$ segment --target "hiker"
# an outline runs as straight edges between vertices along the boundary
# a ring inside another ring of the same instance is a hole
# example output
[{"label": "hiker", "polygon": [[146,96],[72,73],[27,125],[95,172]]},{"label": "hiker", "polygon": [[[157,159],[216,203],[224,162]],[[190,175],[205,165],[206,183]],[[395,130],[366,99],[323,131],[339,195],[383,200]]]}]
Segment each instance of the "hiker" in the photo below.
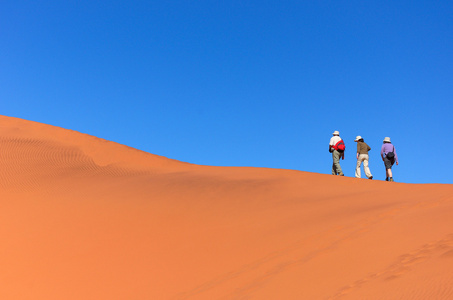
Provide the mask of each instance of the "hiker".
[{"label": "hiker", "polygon": [[368,164],[369,166],[369,158],[368,151],[372,150],[371,149],[370,146],[365,143],[363,138],[361,136],[357,136],[355,140],[356,143],[357,141],[357,153],[356,155],[357,159],[357,163],[355,173],[355,177],[357,178],[361,178],[361,165],[363,161],[363,165],[366,177],[369,179],[373,179],[373,177],[371,173]]},{"label": "hiker", "polygon": [[388,181],[393,182],[392,169],[393,164],[396,162],[396,165],[398,165],[398,159],[396,151],[394,146],[393,146],[389,137],[385,137],[383,141],[383,144],[381,150],[381,156],[385,166],[386,170],[386,181]]},{"label": "hiker", "polygon": [[329,150],[332,154],[333,161],[332,170],[332,175],[337,175],[344,176],[339,162],[340,160],[340,156],[344,161],[344,154],[345,146],[343,141],[340,137],[339,135],[339,131],[335,131],[334,133],[333,131],[333,136],[330,140],[329,146]]}]

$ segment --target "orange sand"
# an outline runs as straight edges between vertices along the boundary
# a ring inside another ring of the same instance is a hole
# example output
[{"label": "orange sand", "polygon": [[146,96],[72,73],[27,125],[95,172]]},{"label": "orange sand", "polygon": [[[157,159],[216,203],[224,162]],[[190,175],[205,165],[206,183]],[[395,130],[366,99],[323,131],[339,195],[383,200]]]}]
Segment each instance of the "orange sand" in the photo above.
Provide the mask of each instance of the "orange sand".
[{"label": "orange sand", "polygon": [[0,117],[0,237],[0,299],[66,300],[75,299],[387,299],[453,299],[453,185],[420,185],[384,182],[278,169],[199,166],[168,159],[80,133],[43,124],[7,117]]}]

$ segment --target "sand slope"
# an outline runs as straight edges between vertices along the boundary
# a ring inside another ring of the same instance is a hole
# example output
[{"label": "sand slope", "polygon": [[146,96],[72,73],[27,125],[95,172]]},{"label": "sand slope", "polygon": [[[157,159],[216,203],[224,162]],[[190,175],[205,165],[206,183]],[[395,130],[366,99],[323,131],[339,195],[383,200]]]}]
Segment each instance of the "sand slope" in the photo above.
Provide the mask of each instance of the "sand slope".
[{"label": "sand slope", "polygon": [[80,133],[43,124],[7,117],[0,117],[0,299],[305,299],[453,299],[453,185],[415,185],[364,180],[288,170],[197,166],[150,154]]}]

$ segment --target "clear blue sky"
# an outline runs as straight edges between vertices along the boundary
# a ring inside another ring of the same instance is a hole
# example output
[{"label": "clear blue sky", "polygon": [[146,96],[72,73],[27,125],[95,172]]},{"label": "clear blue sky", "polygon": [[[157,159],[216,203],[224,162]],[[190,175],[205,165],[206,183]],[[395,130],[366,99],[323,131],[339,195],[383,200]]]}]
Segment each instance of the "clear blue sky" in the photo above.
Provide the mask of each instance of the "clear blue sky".
[{"label": "clear blue sky", "polygon": [[390,136],[400,158],[400,165],[394,167],[395,181],[411,183],[453,183],[453,162],[450,156],[453,146],[453,2],[449,1],[165,1],[86,1],[33,1],[16,0],[2,2],[0,13],[0,114],[32,120],[86,133],[170,158],[197,164],[224,166],[249,166],[292,169],[330,174],[332,160],[327,145],[334,130],[339,130],[347,145],[346,158],[342,163],[346,176],[354,176],[356,145],[353,141],[356,135],[362,135],[371,148],[370,167],[375,179],[384,180],[385,172],[379,153],[383,138]]}]

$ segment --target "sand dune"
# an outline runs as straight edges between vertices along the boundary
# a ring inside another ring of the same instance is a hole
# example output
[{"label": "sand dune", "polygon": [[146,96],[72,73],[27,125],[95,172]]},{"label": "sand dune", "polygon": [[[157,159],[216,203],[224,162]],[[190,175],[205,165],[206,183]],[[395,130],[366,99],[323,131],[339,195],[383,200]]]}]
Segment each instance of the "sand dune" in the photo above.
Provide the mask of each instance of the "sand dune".
[{"label": "sand dune", "polygon": [[318,299],[453,299],[453,185],[420,185],[342,178],[329,175],[277,169],[199,166],[168,159],[70,130],[9,117],[0,117],[0,237],[0,299]]}]

